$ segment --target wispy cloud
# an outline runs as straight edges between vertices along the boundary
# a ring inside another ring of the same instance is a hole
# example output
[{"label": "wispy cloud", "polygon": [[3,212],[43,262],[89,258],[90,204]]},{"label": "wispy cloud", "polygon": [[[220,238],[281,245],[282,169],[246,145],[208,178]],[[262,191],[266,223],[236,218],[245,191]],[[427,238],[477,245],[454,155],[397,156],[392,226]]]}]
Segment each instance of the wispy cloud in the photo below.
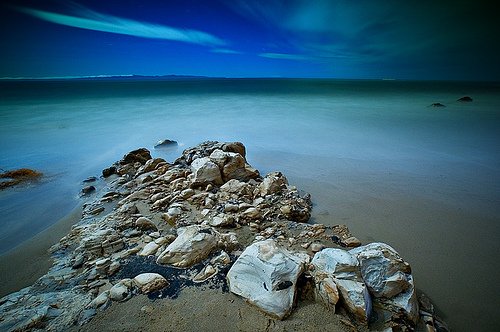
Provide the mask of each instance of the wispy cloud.
[{"label": "wispy cloud", "polygon": [[242,52],[230,49],[220,48],[215,48],[210,51],[214,53],[227,54],[242,54]]},{"label": "wispy cloud", "polygon": [[315,58],[304,55],[297,54],[277,53],[260,53],[259,56],[261,57],[273,59],[298,60],[297,61],[309,60],[313,60]]},{"label": "wispy cloud", "polygon": [[17,10],[42,20],[57,24],[84,29],[132,36],[145,38],[169,40],[215,47],[227,45],[225,41],[218,37],[202,31],[189,29],[181,29],[168,26],[133,20],[100,13],[85,9],[78,10],[77,15],[68,15],[28,8],[16,7]]}]

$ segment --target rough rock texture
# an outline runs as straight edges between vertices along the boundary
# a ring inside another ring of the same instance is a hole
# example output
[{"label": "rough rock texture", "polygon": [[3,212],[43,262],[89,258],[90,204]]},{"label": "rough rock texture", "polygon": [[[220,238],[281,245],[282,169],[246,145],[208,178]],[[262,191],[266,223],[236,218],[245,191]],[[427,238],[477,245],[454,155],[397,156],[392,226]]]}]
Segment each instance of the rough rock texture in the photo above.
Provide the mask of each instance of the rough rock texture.
[{"label": "rough rock texture", "polygon": [[[372,289],[374,308],[384,326],[412,330],[416,313],[413,281],[407,265],[389,246],[367,246],[348,252],[337,248],[360,246],[360,241],[353,236],[345,225],[308,224],[312,207],[310,196],[289,185],[284,175],[278,172],[263,177],[247,163],[245,147],[240,143],[205,142],[187,150],[172,165],[161,158],[153,158],[145,148],[132,151],[104,171],[106,187],[92,194],[93,201],[85,203],[81,220],[52,249],[54,264],[47,274],[40,278],[34,285],[0,299],[0,330],[30,331],[39,329],[63,331],[74,325],[85,324],[97,311],[116,305],[116,301],[126,301],[139,292],[154,294],[179,292],[179,280],[197,283],[224,282],[229,265],[239,256],[228,275],[231,290],[243,296],[273,317],[284,318],[292,309],[298,287],[302,296],[316,292],[316,298],[331,308],[345,307],[356,316],[364,324],[370,311],[367,290]],[[444,327],[428,304],[421,313],[422,319]],[[314,260],[297,285],[297,278],[302,273],[304,264],[314,255]],[[362,277],[368,279],[371,287],[365,287]],[[370,275],[374,270],[382,280]]]},{"label": "rough rock texture", "polygon": [[349,311],[361,322],[367,323],[370,317],[372,306],[371,298],[360,274],[358,260],[348,252],[341,249],[328,248],[316,253],[311,263],[314,267],[313,274],[316,284],[316,290],[319,297],[324,302],[328,304],[333,304],[330,299],[335,299],[335,289],[331,286],[332,282],[340,292],[340,296]]},{"label": "rough rock texture", "polygon": [[230,291],[245,298],[260,309],[270,315],[279,319],[282,319],[290,313],[294,302],[298,277],[303,271],[303,265],[307,262],[305,258],[293,254],[282,248],[278,247],[275,241],[271,240],[267,240],[255,243],[246,248],[245,250],[231,268],[227,275]]},{"label": "rough rock texture", "polygon": [[389,245],[382,243],[372,243],[367,245],[350,250],[350,253],[357,257],[360,264],[360,270],[363,278],[372,295],[377,299],[375,300],[381,307],[397,314],[401,312],[412,322],[416,323],[418,316],[418,302],[416,296],[410,265],[400,257],[398,253]]},{"label": "rough rock texture", "polygon": [[186,267],[197,263],[208,256],[218,245],[219,238],[217,233],[210,228],[193,225],[177,229],[178,236],[159,256],[157,260],[157,264],[168,264],[177,267]]}]

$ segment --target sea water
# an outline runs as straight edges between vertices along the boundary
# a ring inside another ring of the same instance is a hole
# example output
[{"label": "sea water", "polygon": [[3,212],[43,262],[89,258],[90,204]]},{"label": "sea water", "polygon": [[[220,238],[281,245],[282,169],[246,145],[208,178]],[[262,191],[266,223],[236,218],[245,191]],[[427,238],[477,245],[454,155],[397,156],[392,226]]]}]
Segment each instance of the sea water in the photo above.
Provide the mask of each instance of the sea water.
[{"label": "sea water", "polygon": [[[78,194],[86,177],[95,176],[130,150],[142,147],[150,149],[153,155],[171,162],[186,148],[207,140],[240,141],[246,144],[249,162],[264,174],[277,170],[282,171],[292,183],[313,196],[313,221],[329,224],[345,223],[362,242],[381,241],[390,244],[411,264],[417,287],[427,293],[454,330],[491,330],[500,327],[498,285],[500,243],[500,85],[495,83],[370,81],[254,79],[220,79],[165,81],[129,81],[33,81],[0,83],[0,168],[7,170],[24,167],[36,169],[46,174],[40,182],[0,191],[0,253],[9,250],[54,223],[73,209],[79,202]],[[159,139],[174,139],[180,144],[176,149],[153,149]],[[456,100],[468,94],[475,100],[467,104]],[[442,102],[446,107],[429,107],[434,102]]]}]

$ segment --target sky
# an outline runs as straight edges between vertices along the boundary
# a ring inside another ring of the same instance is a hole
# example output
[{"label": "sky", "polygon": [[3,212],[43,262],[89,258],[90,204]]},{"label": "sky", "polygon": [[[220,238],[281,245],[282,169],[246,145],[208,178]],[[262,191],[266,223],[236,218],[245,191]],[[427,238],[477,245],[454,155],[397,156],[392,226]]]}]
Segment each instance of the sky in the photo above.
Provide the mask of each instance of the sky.
[{"label": "sky", "polygon": [[383,78],[429,80],[489,80],[500,81],[500,25],[494,1],[431,0],[292,0],[288,1],[260,0],[207,0],[203,1],[183,0],[93,0],[69,1],[3,0],[0,9],[0,77],[56,77],[112,75],[193,75],[223,77],[288,77],[376,79]]}]

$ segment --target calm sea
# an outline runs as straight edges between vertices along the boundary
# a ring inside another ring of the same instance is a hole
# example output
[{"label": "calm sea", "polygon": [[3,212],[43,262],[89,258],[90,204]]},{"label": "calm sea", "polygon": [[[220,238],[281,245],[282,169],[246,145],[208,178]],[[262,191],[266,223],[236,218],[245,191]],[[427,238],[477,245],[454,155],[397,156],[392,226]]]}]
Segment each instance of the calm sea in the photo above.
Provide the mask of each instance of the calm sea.
[{"label": "calm sea", "polygon": [[[178,81],[60,81],[0,82],[0,168],[5,170],[26,167],[42,171],[46,176],[40,184],[0,191],[0,253],[8,250],[54,223],[77,205],[83,178],[100,175],[100,171],[132,149],[143,147],[151,149],[154,155],[172,161],[186,148],[206,140],[241,141],[247,146],[249,162],[263,173],[278,170],[285,172],[291,183],[311,193],[315,204],[314,221],[332,224],[345,223],[363,242],[383,241],[393,246],[411,263],[418,288],[427,292],[455,331],[488,331],[500,328],[499,301],[500,202],[500,85],[495,83],[246,79],[207,79]],[[154,150],[153,146],[159,139],[175,139],[180,145],[177,150]],[[456,99],[469,94],[475,101],[462,104]],[[444,108],[428,107],[435,102],[446,104]]]}]

